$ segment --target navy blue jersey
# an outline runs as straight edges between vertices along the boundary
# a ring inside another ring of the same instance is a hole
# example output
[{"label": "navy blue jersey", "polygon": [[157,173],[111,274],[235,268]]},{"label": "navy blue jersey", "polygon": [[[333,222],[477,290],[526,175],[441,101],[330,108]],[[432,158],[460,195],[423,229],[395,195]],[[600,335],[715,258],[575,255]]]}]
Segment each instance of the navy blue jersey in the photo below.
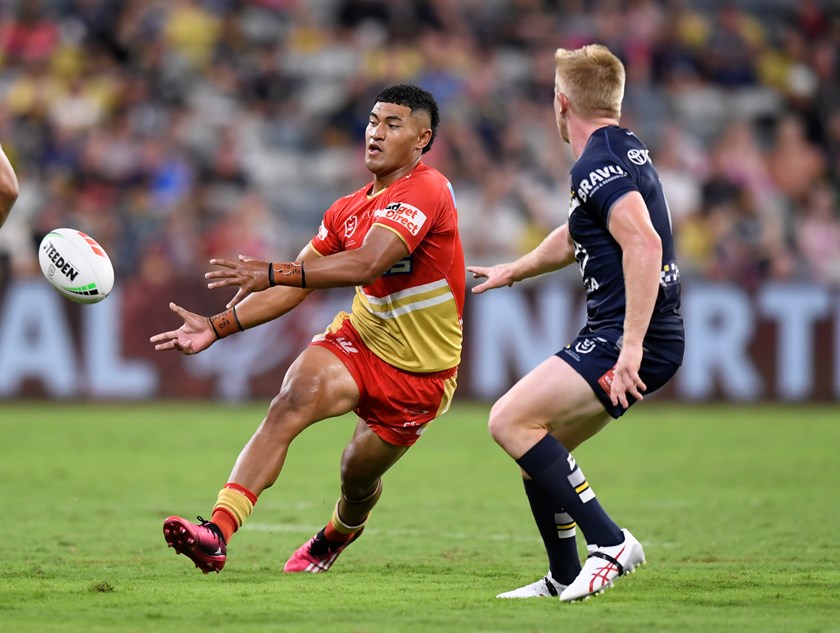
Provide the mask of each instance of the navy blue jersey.
[{"label": "navy blue jersey", "polygon": [[638,191],[646,203],[653,225],[662,242],[662,262],[659,291],[645,341],[645,348],[681,363],[684,332],[680,311],[680,276],[676,261],[670,214],[658,175],[649,157],[649,149],[630,131],[617,126],[599,128],[592,134],[583,152],[571,170],[572,191],[568,225],[587,294],[587,327],[593,331],[607,329],[623,331],[626,303],[621,248],[608,230],[609,215],[614,204],[630,191]]}]

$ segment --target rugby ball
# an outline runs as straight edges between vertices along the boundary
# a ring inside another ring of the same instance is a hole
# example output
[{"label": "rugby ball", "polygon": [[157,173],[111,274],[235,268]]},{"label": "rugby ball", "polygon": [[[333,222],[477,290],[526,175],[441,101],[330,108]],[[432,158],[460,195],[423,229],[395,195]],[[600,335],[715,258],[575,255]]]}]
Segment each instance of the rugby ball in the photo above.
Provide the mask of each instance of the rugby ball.
[{"label": "rugby ball", "polygon": [[41,242],[39,249],[39,264],[44,275],[49,282],[60,294],[77,303],[88,304],[98,303],[109,295],[114,285],[114,270],[109,257],[103,248],[94,239],[82,232],[71,228],[58,228],[48,233]]}]

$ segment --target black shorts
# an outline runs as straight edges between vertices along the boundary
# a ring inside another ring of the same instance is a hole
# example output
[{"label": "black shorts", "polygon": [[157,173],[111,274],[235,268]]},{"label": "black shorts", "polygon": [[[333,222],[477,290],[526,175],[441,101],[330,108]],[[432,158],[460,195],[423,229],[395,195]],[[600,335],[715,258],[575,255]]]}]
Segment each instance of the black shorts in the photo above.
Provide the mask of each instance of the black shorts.
[{"label": "black shorts", "polygon": [[[614,418],[619,418],[626,410],[621,404],[613,405],[610,398],[611,372],[617,361],[620,351],[619,336],[609,332],[600,332],[594,333],[583,330],[575,340],[555,354],[566,362],[585,379],[610,415]],[[639,374],[647,389],[643,395],[651,394],[665,385],[681,365],[659,354],[645,350]],[[667,350],[682,358],[682,345],[679,349]],[[627,393],[628,408],[637,400]]]}]

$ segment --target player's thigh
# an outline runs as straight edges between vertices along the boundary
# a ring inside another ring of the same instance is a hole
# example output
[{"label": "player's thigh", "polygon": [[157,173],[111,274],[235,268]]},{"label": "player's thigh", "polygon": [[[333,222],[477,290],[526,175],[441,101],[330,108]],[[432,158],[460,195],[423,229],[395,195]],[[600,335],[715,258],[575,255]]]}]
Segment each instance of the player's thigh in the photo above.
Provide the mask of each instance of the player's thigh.
[{"label": "player's thigh", "polygon": [[584,423],[605,412],[604,408],[585,379],[568,364],[556,356],[551,356],[521,379],[495,403],[491,411],[490,422],[491,432],[518,429],[543,429],[549,432]]},{"label": "player's thigh", "polygon": [[360,497],[371,492],[379,478],[395,463],[405,454],[410,446],[400,446],[388,443],[371,430],[369,426],[363,420],[359,420],[351,440],[346,447],[342,455],[341,464],[341,473],[342,487],[350,497]]},{"label": "player's thigh", "polygon": [[353,410],[358,404],[360,395],[357,384],[345,365],[336,355],[326,349],[316,346],[308,346],[294,361],[287,372],[279,393],[272,402],[269,415],[276,415],[295,420],[303,427],[324,419],[341,415]]},{"label": "player's thigh", "polygon": [[563,444],[566,449],[571,452],[587,440],[599,432],[614,419],[608,412],[604,411],[588,419],[580,420],[573,423],[554,426],[556,427],[551,430],[552,435]]}]

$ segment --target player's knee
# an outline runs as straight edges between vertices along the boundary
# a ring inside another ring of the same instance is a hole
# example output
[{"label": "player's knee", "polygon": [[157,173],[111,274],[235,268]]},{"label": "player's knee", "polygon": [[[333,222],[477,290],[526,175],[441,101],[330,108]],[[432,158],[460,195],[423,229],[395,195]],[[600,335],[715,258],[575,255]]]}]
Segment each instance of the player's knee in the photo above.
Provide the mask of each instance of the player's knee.
[{"label": "player's knee", "polygon": [[271,402],[270,408],[282,414],[291,415],[302,413],[316,409],[322,400],[329,398],[329,394],[325,394],[320,380],[302,380],[298,378],[292,378],[285,381],[280,391]]},{"label": "player's knee", "polygon": [[291,439],[295,436],[304,428],[313,422],[313,407],[292,392],[284,389],[274,397],[270,404],[265,418],[263,422],[263,427],[268,429],[275,433],[288,434]]},{"label": "player's knee", "polygon": [[497,402],[491,409],[488,421],[488,430],[492,438],[501,446],[505,446],[506,441],[511,432],[511,425],[509,417],[505,413],[504,406]]},{"label": "player's knee", "polygon": [[269,405],[266,418],[273,423],[283,419],[287,413],[293,409],[290,396],[291,395],[281,390],[272,400]]}]

